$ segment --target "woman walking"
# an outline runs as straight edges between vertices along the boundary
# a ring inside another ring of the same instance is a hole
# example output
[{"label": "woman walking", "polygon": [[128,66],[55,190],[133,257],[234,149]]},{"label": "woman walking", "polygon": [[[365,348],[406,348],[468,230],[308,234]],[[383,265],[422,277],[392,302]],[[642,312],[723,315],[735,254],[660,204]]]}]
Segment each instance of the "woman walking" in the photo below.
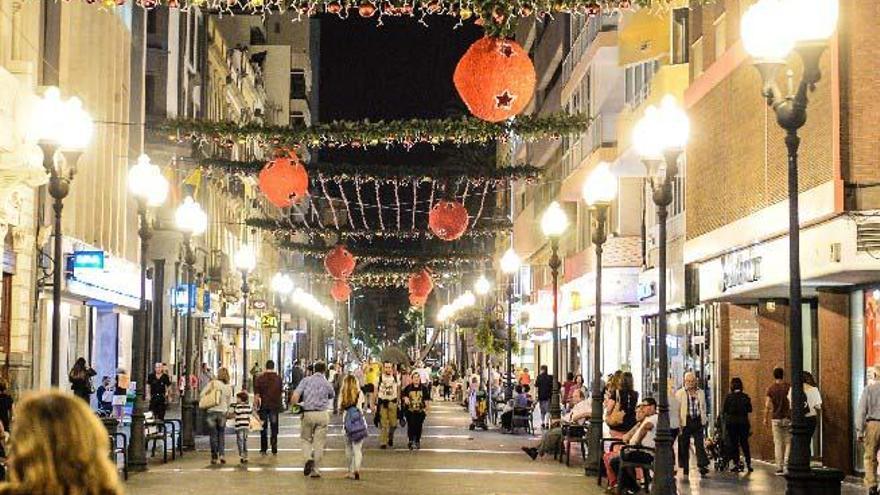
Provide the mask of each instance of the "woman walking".
[{"label": "woman walking", "polygon": [[87,403],[90,403],[90,396],[93,392],[91,377],[96,375],[95,370],[88,366],[84,357],[79,357],[69,373],[69,380],[71,388],[74,394],[82,399]]},{"label": "woman walking", "polygon": [[[345,477],[349,479],[360,480],[360,471],[363,455],[363,446],[366,435],[366,424],[363,418],[365,401],[364,394],[360,389],[356,378],[349,374],[344,378],[339,396],[338,408],[343,414],[343,424],[348,426],[351,422],[354,428],[350,431],[346,431],[344,437],[346,458],[348,463],[348,472]],[[363,425],[363,432],[359,429]],[[357,417],[361,418],[355,421]]]},{"label": "woman walking", "polygon": [[232,403],[233,393],[232,388],[229,384],[230,379],[229,372],[225,367],[221,367],[218,371],[216,378],[210,381],[200,395],[200,407],[207,410],[206,422],[209,431],[211,454],[211,464],[217,464],[218,460],[221,464],[225,464],[225,433],[226,417]]},{"label": "woman walking", "polygon": [[751,460],[749,441],[750,428],[749,415],[752,411],[752,404],[749,396],[743,392],[743,381],[738,377],[731,379],[731,393],[726,397],[723,408],[724,419],[730,446],[728,459],[734,462],[733,472],[741,472],[743,468],[740,460],[740,449],[745,459],[746,468],[749,473],[753,472]]},{"label": "woman walking", "polygon": [[[820,392],[816,381],[812,373],[806,371],[802,371],[802,377],[803,389],[806,400],[804,418],[808,428],[811,442],[818,424],[818,415],[821,411],[822,401]],[[790,405],[792,401],[791,395],[791,391],[789,388],[788,397]]]},{"label": "woman walking", "polygon": [[606,416],[606,422],[610,428],[612,437],[621,438],[635,426],[637,422],[636,415],[636,406],[638,405],[639,395],[634,389],[634,380],[633,375],[629,372],[625,372],[620,375],[620,379],[617,390],[613,394],[607,402],[608,412]]},{"label": "woman walking", "polygon": [[427,404],[430,399],[430,395],[426,386],[421,383],[421,381],[418,371],[411,374],[411,383],[404,388],[402,394],[407,424],[408,441],[409,450],[420,449],[420,444],[423,426],[427,412]]},{"label": "woman walking", "polygon": [[17,405],[16,420],[12,432],[7,462],[9,482],[0,485],[0,495],[45,495],[68,494],[93,495],[123,495],[114,464],[110,460],[107,432],[94,413],[80,400],[58,391],[46,391],[29,394]]}]

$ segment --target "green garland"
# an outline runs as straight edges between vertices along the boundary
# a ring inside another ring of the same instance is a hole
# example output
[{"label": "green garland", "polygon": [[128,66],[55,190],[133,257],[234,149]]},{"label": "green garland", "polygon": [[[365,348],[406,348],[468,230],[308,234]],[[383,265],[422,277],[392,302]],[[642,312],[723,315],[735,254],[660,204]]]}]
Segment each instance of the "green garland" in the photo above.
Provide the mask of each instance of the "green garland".
[{"label": "green garland", "polygon": [[281,147],[295,147],[301,145],[314,148],[321,147],[333,148],[340,147],[363,148],[367,147],[400,145],[409,148],[419,143],[435,145],[446,143],[457,144],[485,144],[495,140],[507,140],[513,135],[527,141],[554,139],[586,131],[591,121],[586,115],[570,115],[561,113],[547,116],[524,115],[502,123],[490,123],[474,117],[461,117],[441,119],[420,119],[385,121],[337,121],[326,123],[319,123],[309,127],[265,126],[254,124],[239,125],[233,122],[215,122],[199,120],[171,120],[158,125],[160,129],[171,133],[170,139],[186,138],[196,142],[211,142],[219,146],[231,148],[237,143]]},{"label": "green garland", "polygon": [[[312,238],[319,237],[338,236],[341,240],[352,239],[393,239],[406,240],[437,239],[429,230],[378,230],[343,227],[339,229],[331,227],[307,226],[300,224],[292,224],[285,220],[270,218],[248,218],[245,223],[251,227],[271,232],[276,235],[286,235],[304,234]],[[512,227],[511,222],[505,218],[481,218],[476,226],[470,227],[462,237],[467,238],[487,237],[509,232]]]},{"label": "green garland", "polygon": [[[416,250],[411,248],[407,249],[369,246],[350,246],[346,249],[357,258],[360,263],[370,263],[379,261],[409,264],[414,266],[438,264],[453,265],[464,263],[484,262],[492,258],[489,253],[483,253],[463,252],[459,250],[452,252],[445,250],[420,248]],[[309,243],[302,243],[286,240],[278,243],[279,247],[306,255],[311,257],[322,258],[330,251],[331,247]]]},{"label": "green garland", "polygon": [[[473,182],[483,182],[488,181],[499,183],[511,180],[521,180],[532,181],[539,177],[542,169],[531,165],[517,165],[494,168],[488,168],[481,164],[467,163],[446,163],[442,165],[410,165],[406,166],[382,165],[364,165],[345,163],[313,162],[306,165],[310,174],[322,174],[326,179],[363,181],[368,180],[385,180],[390,181],[399,180],[427,182],[444,179],[463,178]],[[220,171],[225,173],[255,175],[266,166],[266,161],[237,161],[220,158],[207,158],[200,161],[200,166],[207,171]]]}]

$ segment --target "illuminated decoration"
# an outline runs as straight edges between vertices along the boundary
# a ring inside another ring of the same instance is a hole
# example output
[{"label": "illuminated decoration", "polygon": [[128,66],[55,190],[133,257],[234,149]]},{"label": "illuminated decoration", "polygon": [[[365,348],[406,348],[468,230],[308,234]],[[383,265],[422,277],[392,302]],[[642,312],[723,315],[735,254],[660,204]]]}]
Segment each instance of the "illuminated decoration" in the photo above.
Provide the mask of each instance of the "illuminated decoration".
[{"label": "illuminated decoration", "polygon": [[426,304],[427,300],[427,296],[423,297],[418,296],[410,293],[409,298],[410,305],[416,307],[422,307]]},{"label": "illuminated decoration", "polygon": [[473,43],[459,62],[454,73],[454,83],[459,94],[473,115],[490,122],[500,122],[520,114],[531,101],[534,94],[536,82],[536,74],[534,66],[528,55],[519,44],[512,40],[485,37]]},{"label": "illuminated decoration", "polygon": [[431,274],[427,269],[423,269],[417,273],[412,274],[409,279],[408,285],[410,297],[410,301],[412,302],[414,298],[422,301],[421,306],[426,301],[433,289],[433,282]]},{"label": "illuminated decoration", "polygon": [[461,237],[467,229],[469,220],[468,211],[460,202],[454,201],[441,200],[432,208],[429,214],[429,229],[439,238],[446,241],[452,241]]},{"label": "illuminated decoration", "polygon": [[349,300],[352,291],[350,285],[347,281],[343,280],[335,280],[332,285],[330,291],[332,298],[337,302],[344,302]]},{"label": "illuminated decoration", "polygon": [[[378,239],[421,240],[435,238],[435,234],[429,230],[416,229],[412,230],[378,230],[346,226],[342,226],[338,229],[332,226],[322,226],[298,224],[292,224],[287,219],[261,218],[250,218],[245,221],[248,226],[268,231],[277,236],[293,236],[301,234],[312,238],[323,237],[337,237],[344,240],[351,239],[363,239],[367,240]],[[479,225],[473,226],[462,234],[461,238],[472,238],[489,237],[509,231],[512,225],[508,218],[486,218],[481,220]]]},{"label": "illuminated decoration", "polygon": [[280,208],[288,207],[298,202],[307,195],[309,182],[308,173],[295,154],[291,152],[289,156],[280,156],[269,162],[265,166],[260,172],[258,180],[260,189],[271,203]]},{"label": "illuminated decoration", "polygon": [[330,321],[334,320],[334,314],[332,310],[318,300],[311,294],[306,292],[299,288],[295,288],[293,293],[291,299],[294,304],[303,309],[323,319]]},{"label": "illuminated decoration", "polygon": [[76,251],[71,257],[71,263],[73,271],[84,269],[96,269],[103,270],[105,266],[105,253],[102,251]]},{"label": "illuminated decoration", "polygon": [[353,255],[342,245],[337,245],[327,254],[324,260],[324,264],[327,271],[331,276],[338,280],[343,280],[349,278],[355,269],[356,261]]},{"label": "illuminated decoration", "polygon": [[457,297],[453,301],[453,302],[443,306],[439,311],[437,315],[437,320],[441,322],[447,321],[453,318],[458,312],[476,304],[476,298],[471,291],[466,291],[466,292]]}]

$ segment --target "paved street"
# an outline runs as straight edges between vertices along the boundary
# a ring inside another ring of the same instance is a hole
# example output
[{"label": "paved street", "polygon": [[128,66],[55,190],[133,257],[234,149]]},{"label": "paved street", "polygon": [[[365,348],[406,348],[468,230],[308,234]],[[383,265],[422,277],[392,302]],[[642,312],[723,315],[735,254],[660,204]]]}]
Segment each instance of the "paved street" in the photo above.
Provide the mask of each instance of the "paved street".
[{"label": "paved street", "polygon": [[[199,438],[199,451],[169,464],[152,464],[150,472],[131,476],[127,492],[133,495],[163,493],[189,494],[204,493],[285,493],[336,494],[352,490],[359,494],[426,493],[549,495],[600,494],[605,492],[595,485],[595,478],[586,478],[580,467],[567,467],[551,460],[532,461],[519,450],[523,444],[537,442],[537,437],[503,435],[496,432],[468,431],[468,416],[459,405],[441,402],[434,405],[426,425],[421,452],[406,451],[405,431],[398,430],[396,438],[397,449],[391,451],[378,449],[376,434],[371,436],[367,442],[361,482],[345,480],[345,459],[340,421],[336,418],[331,429],[321,480],[305,479],[302,474],[301,442],[299,438],[299,419],[289,415],[283,415],[278,456],[260,457],[259,452],[259,435],[250,435],[251,461],[246,468],[238,465],[234,436],[227,436],[228,464],[224,467],[210,466],[206,438]],[[716,475],[701,481],[695,472],[691,483],[680,483],[680,494],[771,494],[784,492],[783,479],[774,476],[767,465],[760,464],[747,481],[732,474]],[[862,493],[856,486],[846,484],[844,494]]]}]

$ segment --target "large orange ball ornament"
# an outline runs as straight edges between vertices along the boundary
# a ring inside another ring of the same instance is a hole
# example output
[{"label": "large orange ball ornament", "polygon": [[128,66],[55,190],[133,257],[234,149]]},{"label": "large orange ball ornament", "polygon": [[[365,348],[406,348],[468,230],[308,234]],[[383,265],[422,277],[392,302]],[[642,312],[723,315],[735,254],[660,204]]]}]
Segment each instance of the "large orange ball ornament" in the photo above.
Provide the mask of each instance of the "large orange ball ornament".
[{"label": "large orange ball ornament", "polygon": [[453,201],[441,200],[432,208],[429,214],[429,228],[438,238],[448,241],[456,240],[462,236],[467,229],[469,219],[467,210],[461,202]]},{"label": "large orange ball ornament", "polygon": [[411,306],[419,307],[423,307],[426,304],[427,300],[427,296],[423,297],[415,296],[417,295],[410,294],[409,297],[409,301]]},{"label": "large orange ball ornament", "polygon": [[280,208],[288,207],[297,202],[308,193],[308,174],[305,168],[299,161],[295,154],[291,153],[291,156],[279,157],[267,163],[260,173],[258,179],[260,189],[271,203]]},{"label": "large orange ball ornament", "polygon": [[324,264],[327,271],[332,277],[338,280],[343,280],[348,278],[353,272],[356,265],[356,261],[353,255],[342,245],[336,245],[325,257]]},{"label": "large orange ball ornament", "polygon": [[412,274],[409,279],[408,286],[410,295],[426,299],[433,290],[433,281],[430,272],[426,269],[424,269],[419,272]]},{"label": "large orange ball ornament", "polygon": [[351,288],[348,282],[341,280],[336,280],[332,285],[330,290],[332,298],[337,302],[344,302],[349,300],[351,293]]},{"label": "large orange ball ornament", "polygon": [[485,37],[472,44],[459,62],[454,73],[454,83],[459,94],[473,115],[490,122],[500,122],[521,113],[530,102],[534,94],[536,83],[536,74],[534,66],[526,51],[516,41],[497,38]]}]

